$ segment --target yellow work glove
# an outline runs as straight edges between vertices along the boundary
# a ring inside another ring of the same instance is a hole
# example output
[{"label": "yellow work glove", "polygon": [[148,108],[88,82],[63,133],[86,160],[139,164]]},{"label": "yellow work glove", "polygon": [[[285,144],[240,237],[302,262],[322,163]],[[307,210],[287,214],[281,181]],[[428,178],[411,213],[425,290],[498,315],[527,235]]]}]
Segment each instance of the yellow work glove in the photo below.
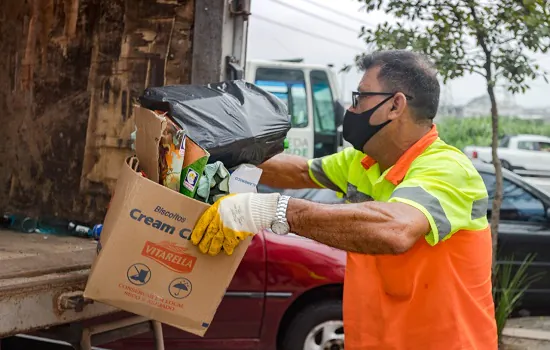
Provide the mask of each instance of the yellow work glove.
[{"label": "yellow work glove", "polygon": [[278,193],[265,194],[249,193],[241,193],[239,194],[232,194],[221,198],[205,211],[196,224],[191,235],[191,241],[194,245],[198,245],[199,249],[202,253],[207,253],[213,256],[218,254],[222,247],[226,254],[231,255],[239,242],[259,232],[263,229],[270,228],[273,221],[276,217],[276,212],[278,200],[280,196]]}]

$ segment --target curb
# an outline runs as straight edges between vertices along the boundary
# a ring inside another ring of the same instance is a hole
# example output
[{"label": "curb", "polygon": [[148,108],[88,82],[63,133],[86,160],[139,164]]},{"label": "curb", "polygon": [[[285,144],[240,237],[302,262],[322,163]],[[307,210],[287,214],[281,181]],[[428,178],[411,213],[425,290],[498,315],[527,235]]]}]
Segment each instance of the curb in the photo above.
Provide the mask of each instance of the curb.
[{"label": "curb", "polygon": [[505,336],[517,338],[530,339],[537,340],[550,341],[550,331],[537,330],[521,328],[505,328],[503,331],[503,335]]}]

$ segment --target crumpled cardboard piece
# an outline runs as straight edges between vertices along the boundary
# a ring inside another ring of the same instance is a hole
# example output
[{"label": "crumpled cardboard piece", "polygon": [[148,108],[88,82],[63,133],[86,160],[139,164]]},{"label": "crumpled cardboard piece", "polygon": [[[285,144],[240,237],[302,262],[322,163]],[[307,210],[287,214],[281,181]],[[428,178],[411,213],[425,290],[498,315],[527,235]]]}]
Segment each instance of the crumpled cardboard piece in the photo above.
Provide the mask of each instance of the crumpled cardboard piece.
[{"label": "crumpled cardboard piece", "polygon": [[140,162],[140,168],[144,171],[148,178],[157,183],[159,183],[159,168],[158,164],[159,152],[159,145],[162,133],[167,125],[166,118],[150,110],[140,107],[134,107],[136,127],[136,142],[135,140],[136,153]]},{"label": "crumpled cardboard piece", "polygon": [[[158,177],[158,144],[164,123],[156,113],[139,107],[136,111],[137,135],[135,148],[139,158],[131,157],[123,165],[105,221],[101,237],[101,250],[93,265],[84,294],[88,298],[167,324],[200,336],[204,335],[210,324],[232,278],[250,243],[250,238],[240,243],[231,257],[223,253],[214,257],[202,254],[189,240],[194,224],[209,206],[158,184]],[[149,178],[145,178],[136,172],[138,165]]]}]

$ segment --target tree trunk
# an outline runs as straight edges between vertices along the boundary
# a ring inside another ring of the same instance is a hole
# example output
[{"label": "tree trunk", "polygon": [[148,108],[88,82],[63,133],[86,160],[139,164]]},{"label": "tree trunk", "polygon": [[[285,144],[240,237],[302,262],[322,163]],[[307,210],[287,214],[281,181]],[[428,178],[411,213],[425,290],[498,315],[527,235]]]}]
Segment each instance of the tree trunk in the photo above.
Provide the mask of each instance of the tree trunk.
[{"label": "tree trunk", "polygon": [[[496,263],[498,236],[498,228],[500,216],[500,211],[503,194],[503,187],[501,162],[498,156],[497,152],[499,140],[498,133],[499,135],[499,120],[496,100],[494,90],[494,86],[490,80],[488,83],[487,90],[490,98],[491,106],[492,134],[492,142],[491,146],[492,150],[492,159],[495,170],[496,183],[494,199],[492,204],[491,215],[492,248],[492,271],[495,272]],[[493,273],[493,282],[495,281],[495,277]]]}]

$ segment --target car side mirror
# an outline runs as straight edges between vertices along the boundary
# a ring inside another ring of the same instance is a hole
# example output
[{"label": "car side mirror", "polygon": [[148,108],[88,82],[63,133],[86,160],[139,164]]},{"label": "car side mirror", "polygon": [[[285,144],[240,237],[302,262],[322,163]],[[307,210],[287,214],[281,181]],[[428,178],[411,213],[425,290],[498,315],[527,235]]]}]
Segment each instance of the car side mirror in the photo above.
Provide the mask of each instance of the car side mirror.
[{"label": "car side mirror", "polygon": [[346,111],[345,107],[339,102],[341,101],[335,101],[334,104],[335,124],[336,127],[338,127],[342,125],[343,123],[344,115]]}]

